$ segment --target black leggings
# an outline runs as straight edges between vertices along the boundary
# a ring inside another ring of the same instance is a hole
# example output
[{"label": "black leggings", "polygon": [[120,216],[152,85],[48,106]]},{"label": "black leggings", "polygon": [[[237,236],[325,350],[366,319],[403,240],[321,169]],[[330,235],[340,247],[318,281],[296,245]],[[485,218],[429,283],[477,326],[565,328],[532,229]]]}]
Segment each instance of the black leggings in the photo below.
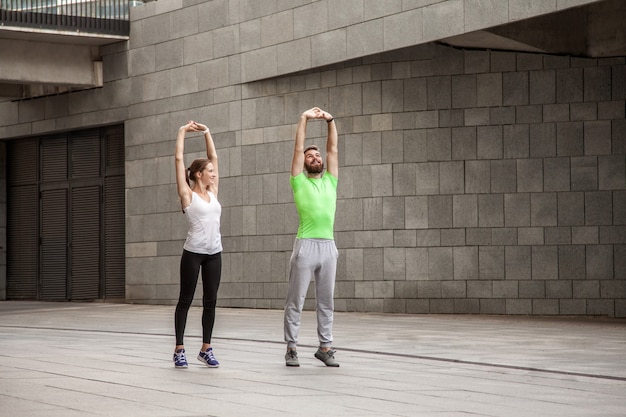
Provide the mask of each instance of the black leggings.
[{"label": "black leggings", "polygon": [[203,312],[202,317],[203,339],[203,343],[211,343],[211,339],[215,318],[215,312],[217,299],[217,295],[221,277],[221,253],[210,255],[193,253],[183,249],[180,265],[180,293],[178,302],[175,312],[175,325],[176,345],[183,345],[184,332],[187,320],[188,312],[193,300],[199,273],[201,268],[203,289]]}]

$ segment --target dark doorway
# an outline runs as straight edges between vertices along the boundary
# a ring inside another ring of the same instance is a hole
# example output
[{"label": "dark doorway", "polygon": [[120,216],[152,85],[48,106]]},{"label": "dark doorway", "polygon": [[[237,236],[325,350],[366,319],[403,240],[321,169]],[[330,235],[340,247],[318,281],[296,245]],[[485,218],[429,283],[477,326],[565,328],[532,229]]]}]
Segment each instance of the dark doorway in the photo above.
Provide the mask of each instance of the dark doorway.
[{"label": "dark doorway", "polygon": [[11,141],[7,147],[8,220],[7,229],[7,298],[51,301],[107,299],[123,299],[125,295],[125,262],[124,133],[123,126],[108,127]]}]

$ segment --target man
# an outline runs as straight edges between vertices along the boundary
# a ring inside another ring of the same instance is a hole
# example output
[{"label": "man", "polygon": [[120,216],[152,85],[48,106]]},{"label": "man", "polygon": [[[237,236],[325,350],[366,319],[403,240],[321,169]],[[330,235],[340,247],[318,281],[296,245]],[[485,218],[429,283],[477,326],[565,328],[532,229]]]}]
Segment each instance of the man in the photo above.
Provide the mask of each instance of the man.
[{"label": "man", "polygon": [[[284,333],[287,344],[287,352],[285,358],[287,366],[299,366],[296,348],[301,319],[301,314],[310,280],[315,277],[317,324],[319,347],[314,356],[327,366],[338,367],[332,347],[332,335],[335,279],[338,254],[334,239],[334,221],[336,208],[338,173],[338,136],[333,116],[319,108],[315,107],[302,113],[298,122],[290,176],[290,182],[299,219],[298,231],[290,261],[289,285],[284,314]],[[326,149],[326,171],[318,148],[314,146],[304,147],[308,119],[322,119],[327,122],[328,130]]]}]

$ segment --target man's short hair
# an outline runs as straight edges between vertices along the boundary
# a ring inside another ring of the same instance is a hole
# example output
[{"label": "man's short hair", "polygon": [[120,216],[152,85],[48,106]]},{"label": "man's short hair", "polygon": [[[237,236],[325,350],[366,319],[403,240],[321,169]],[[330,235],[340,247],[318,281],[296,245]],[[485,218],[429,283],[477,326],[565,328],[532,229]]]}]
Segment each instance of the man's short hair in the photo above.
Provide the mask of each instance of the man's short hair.
[{"label": "man's short hair", "polygon": [[319,148],[315,145],[311,145],[309,146],[304,150],[304,154],[305,154],[310,150],[315,149],[313,150],[319,151]]}]

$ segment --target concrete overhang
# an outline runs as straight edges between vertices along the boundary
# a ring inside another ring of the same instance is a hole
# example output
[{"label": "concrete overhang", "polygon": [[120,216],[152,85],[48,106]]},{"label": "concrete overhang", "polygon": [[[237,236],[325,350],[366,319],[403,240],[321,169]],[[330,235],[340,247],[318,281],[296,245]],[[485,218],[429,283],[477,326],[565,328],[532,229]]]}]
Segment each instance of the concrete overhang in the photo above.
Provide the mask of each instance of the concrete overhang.
[{"label": "concrete overhang", "polygon": [[102,64],[99,49],[103,45],[128,40],[129,36],[101,35],[83,32],[58,31],[0,26],[0,100],[27,98],[102,86],[103,82]]},{"label": "concrete overhang", "polygon": [[582,57],[597,58],[626,55],[626,0],[608,0],[601,2],[516,22],[500,26],[443,39],[439,42],[457,47],[466,48],[519,51],[570,55]]}]

